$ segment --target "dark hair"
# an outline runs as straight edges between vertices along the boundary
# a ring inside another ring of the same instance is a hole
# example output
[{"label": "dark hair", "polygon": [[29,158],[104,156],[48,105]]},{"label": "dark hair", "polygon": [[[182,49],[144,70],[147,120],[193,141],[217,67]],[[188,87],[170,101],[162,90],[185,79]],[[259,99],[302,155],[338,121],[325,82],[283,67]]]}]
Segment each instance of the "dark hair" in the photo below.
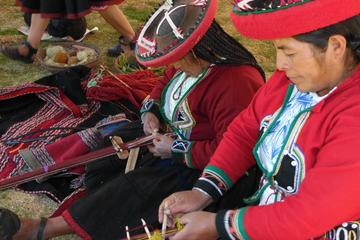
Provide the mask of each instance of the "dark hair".
[{"label": "dark hair", "polygon": [[243,46],[237,41],[225,32],[214,19],[209,29],[199,42],[193,49],[194,54],[198,57],[204,60],[214,64],[225,65],[250,65],[256,67],[265,79],[265,75],[264,72],[257,62],[254,56]]},{"label": "dark hair", "polygon": [[326,49],[328,43],[328,39],[333,35],[338,34],[343,36],[346,38],[348,46],[357,64],[360,62],[360,14],[346,20],[315,31],[298,35],[294,37],[295,39],[313,44],[316,47],[320,49]]}]

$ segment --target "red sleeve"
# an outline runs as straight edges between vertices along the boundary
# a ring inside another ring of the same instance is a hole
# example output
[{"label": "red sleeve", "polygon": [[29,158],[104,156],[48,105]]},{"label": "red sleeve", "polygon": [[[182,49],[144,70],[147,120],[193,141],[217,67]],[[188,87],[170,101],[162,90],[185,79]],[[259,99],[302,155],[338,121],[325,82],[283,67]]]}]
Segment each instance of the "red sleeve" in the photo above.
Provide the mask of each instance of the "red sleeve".
[{"label": "red sleeve", "polygon": [[[223,136],[224,133],[229,125],[238,114],[248,106],[257,91],[264,83],[264,81],[259,72],[254,67],[246,66],[240,66],[224,72],[220,80],[216,81],[212,87],[214,90],[213,94],[207,94],[204,100],[208,102],[207,107],[209,121],[216,133],[216,138],[211,140],[199,141],[193,141],[191,149],[191,159],[194,166],[199,169],[203,169],[208,163]],[[228,154],[233,154],[230,150]]]}]

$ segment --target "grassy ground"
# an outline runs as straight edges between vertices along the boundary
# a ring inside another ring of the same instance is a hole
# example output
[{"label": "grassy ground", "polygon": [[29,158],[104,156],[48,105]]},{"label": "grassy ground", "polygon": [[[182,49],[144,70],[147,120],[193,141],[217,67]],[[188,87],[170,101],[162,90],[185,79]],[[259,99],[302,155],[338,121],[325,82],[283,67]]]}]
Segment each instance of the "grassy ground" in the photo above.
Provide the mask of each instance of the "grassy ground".
[{"label": "grassy ground", "polygon": [[[232,6],[226,1],[220,1],[220,5],[217,16],[217,20],[222,24],[226,31],[232,35],[252,51],[268,76],[274,69],[274,49],[272,45],[267,42],[262,42],[250,40],[240,36],[236,31],[229,18],[229,14]],[[9,60],[0,53],[0,86],[16,85],[17,84],[38,79],[42,76],[50,74],[37,63],[28,65]],[[24,24],[21,12],[18,7],[14,6],[14,0],[1,0],[0,15],[0,43],[15,43],[20,41],[26,37],[17,32],[16,28]],[[118,35],[100,16],[98,13],[92,13],[86,17],[90,28],[97,26],[101,29],[94,34],[87,37],[84,42],[96,45],[104,52],[117,41]],[[152,12],[155,6],[162,1],[158,0],[127,0],[121,7],[126,15],[128,16],[132,25],[137,30],[147,18],[148,14]],[[101,61],[112,67],[114,59],[106,57],[103,53]],[[46,41],[42,46],[47,45]]]},{"label": "grassy ground", "polygon": [[[4,206],[9,208],[23,216],[31,217],[46,216],[50,214],[56,207],[55,203],[43,196],[35,196],[12,190],[0,192],[0,206]],[[217,19],[227,32],[231,34],[251,51],[252,51],[268,76],[274,69],[274,48],[270,43],[266,42],[251,41],[239,35],[231,23],[229,17],[231,6],[227,1],[220,1],[220,5],[217,16]],[[37,63],[29,65],[10,60],[0,54],[0,86],[8,86],[36,80],[43,76],[50,74]],[[23,25],[23,21],[22,14],[14,4],[14,0],[1,0],[0,13],[0,43],[17,43],[26,37],[17,32],[16,28]],[[98,13],[92,13],[86,17],[89,29],[96,26],[101,30],[87,37],[84,42],[96,45],[105,53],[107,48],[115,44],[119,35],[108,25],[104,21]],[[137,30],[161,0],[127,0],[121,7],[126,15],[128,16],[133,27]],[[116,71],[113,65],[114,59],[108,57],[103,53],[100,60],[109,66],[115,73]],[[78,237],[72,235],[58,238],[58,240],[73,239],[79,239]],[[42,46],[47,44],[45,41]]]}]

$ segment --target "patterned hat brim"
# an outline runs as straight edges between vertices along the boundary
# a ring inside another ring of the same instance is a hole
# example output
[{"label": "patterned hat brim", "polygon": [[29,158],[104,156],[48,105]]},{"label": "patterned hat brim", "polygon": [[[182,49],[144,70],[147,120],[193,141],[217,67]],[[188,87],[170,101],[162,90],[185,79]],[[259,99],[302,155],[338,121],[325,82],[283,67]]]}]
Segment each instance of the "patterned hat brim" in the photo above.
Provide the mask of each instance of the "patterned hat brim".
[{"label": "patterned hat brim", "polygon": [[[154,25],[164,21],[159,21],[159,17],[163,16],[166,11],[171,11],[172,7],[165,2],[149,19],[144,26],[139,35],[135,49],[135,54],[139,63],[145,66],[152,67],[165,66],[174,63],[183,57],[194,48],[196,44],[200,41],[210,27],[215,16],[218,4],[218,0],[191,0],[192,4],[206,3],[204,14],[201,15],[201,19],[194,19],[194,26],[192,31],[184,34],[184,38],[169,47],[169,50],[163,50],[160,52],[156,47],[156,33],[154,32],[152,36],[149,36],[148,29],[159,27]],[[145,54],[143,50],[145,48],[149,49]]]}]

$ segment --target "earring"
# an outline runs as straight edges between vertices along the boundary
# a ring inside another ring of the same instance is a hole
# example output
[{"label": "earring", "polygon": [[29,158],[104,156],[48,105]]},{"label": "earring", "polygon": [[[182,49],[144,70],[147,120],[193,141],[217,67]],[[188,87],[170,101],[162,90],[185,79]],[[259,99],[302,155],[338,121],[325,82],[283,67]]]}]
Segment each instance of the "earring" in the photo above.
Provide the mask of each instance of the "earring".
[{"label": "earring", "polygon": [[198,65],[202,66],[200,65],[202,65],[199,58],[197,57],[192,48],[191,52],[195,60],[197,61]]}]

